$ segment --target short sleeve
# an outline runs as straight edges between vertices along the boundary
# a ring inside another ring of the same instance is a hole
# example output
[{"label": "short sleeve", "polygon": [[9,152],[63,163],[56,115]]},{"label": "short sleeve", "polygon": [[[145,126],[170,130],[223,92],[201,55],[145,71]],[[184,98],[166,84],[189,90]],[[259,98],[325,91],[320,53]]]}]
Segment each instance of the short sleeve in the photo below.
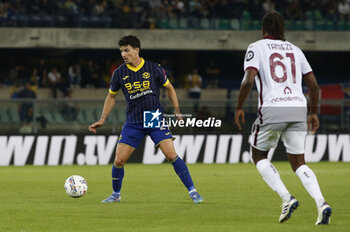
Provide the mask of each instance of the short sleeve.
[{"label": "short sleeve", "polygon": [[251,68],[257,70],[255,71],[259,71],[259,52],[257,46],[253,44],[250,44],[248,48],[245,55],[244,62],[244,71]]},{"label": "short sleeve", "polygon": [[158,80],[160,84],[161,85],[165,87],[169,84],[169,79],[168,81],[167,75],[164,69],[159,65],[157,67],[158,76]]},{"label": "short sleeve", "polygon": [[117,94],[120,88],[120,80],[119,82],[120,78],[119,79],[118,74],[117,70],[115,70],[112,75],[112,78],[111,79],[109,92],[113,94]]},{"label": "short sleeve", "polygon": [[301,59],[301,70],[303,75],[306,75],[312,72],[313,72],[313,71],[303,52],[300,49]]}]

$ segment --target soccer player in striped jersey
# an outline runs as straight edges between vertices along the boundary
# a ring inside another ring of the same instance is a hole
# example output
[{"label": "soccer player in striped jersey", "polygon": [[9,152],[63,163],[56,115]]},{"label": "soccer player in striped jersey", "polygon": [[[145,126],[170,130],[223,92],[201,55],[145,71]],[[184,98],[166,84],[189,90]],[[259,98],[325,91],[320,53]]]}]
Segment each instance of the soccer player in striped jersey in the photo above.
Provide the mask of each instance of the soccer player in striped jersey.
[{"label": "soccer player in striped jersey", "polygon": [[131,35],[122,37],[119,41],[119,46],[122,57],[125,63],[115,70],[112,76],[109,92],[106,98],[102,114],[100,120],[89,126],[89,130],[95,133],[97,129],[103,125],[115,104],[117,92],[121,90],[124,94],[127,104],[127,118],[122,130],[116,149],[116,154],[112,170],[112,179],[113,193],[101,202],[106,203],[119,202],[121,199],[121,188],[124,175],[124,165],[145,136],[149,135],[156,145],[160,148],[167,159],[173,166],[175,171],[187,189],[190,196],[194,203],[201,203],[203,199],[195,188],[188,169],[185,163],[176,153],[173,144],[173,137],[167,127],[159,128],[152,128],[144,127],[144,112],[152,112],[152,119],[156,118],[161,119],[164,112],[159,100],[159,88],[164,87],[173,106],[178,119],[182,119],[175,89],[169,81],[163,68],[158,64],[145,60],[139,55],[140,49],[140,42],[137,37]]},{"label": "soccer player in striped jersey", "polygon": [[[252,87],[255,80],[259,94],[259,103],[258,118],[253,125],[251,140],[252,152],[252,158],[264,180],[282,198],[282,212],[278,221],[282,223],[289,219],[293,211],[297,208],[299,203],[289,192],[283,183],[276,168],[270,162],[267,158],[268,151],[276,146],[280,136],[285,146],[292,169],[297,175],[310,195],[315,201],[318,208],[318,215],[316,224],[329,224],[332,210],[322,195],[315,173],[305,164],[304,150],[308,124],[314,134],[318,128],[319,124],[317,112],[319,89],[316,79],[308,62],[303,53],[299,48],[285,39],[283,18],[278,12],[272,12],[265,15],[262,22],[263,39],[249,45],[245,58],[244,64],[245,74],[241,86],[235,116],[235,123],[240,130],[240,120],[244,122],[244,113],[242,106]],[[307,117],[307,103],[302,91],[302,80],[306,83],[309,91],[310,101],[310,111]]]}]

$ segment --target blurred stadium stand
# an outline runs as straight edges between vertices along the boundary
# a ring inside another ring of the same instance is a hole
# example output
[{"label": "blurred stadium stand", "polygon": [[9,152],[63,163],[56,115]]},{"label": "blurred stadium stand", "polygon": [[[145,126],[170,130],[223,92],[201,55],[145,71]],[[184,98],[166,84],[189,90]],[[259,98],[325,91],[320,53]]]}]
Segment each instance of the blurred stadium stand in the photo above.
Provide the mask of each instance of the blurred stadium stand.
[{"label": "blurred stadium stand", "polygon": [[[71,133],[85,133],[89,124],[98,120],[102,110],[106,90],[86,89],[80,89],[75,91],[79,97],[67,100],[62,98],[56,99],[48,99],[51,89],[40,89],[38,92],[38,99],[34,100],[9,100],[1,97],[0,102],[1,106],[0,111],[0,126],[2,133],[53,133],[53,134],[70,132]],[[189,114],[196,117],[201,113],[194,111],[194,105],[198,104],[200,109],[206,107],[212,117],[223,120],[224,128],[216,128],[211,132],[222,133],[229,132],[234,128],[233,121],[234,109],[238,96],[238,90],[218,89],[214,91],[211,89],[204,89],[200,100],[192,100],[188,98],[186,89],[177,89],[183,114]],[[320,118],[321,122],[321,126],[320,131],[348,131],[350,128],[350,99],[343,96],[349,96],[350,92],[348,92],[350,84],[346,84],[335,86],[321,86]],[[116,105],[117,105],[110,115],[107,122],[108,126],[101,129],[101,133],[115,133],[120,131],[125,121],[126,113],[126,105],[123,96],[119,94]],[[20,121],[18,108],[24,101],[33,101],[34,109],[33,122],[27,125],[23,125]],[[251,122],[256,119],[257,111],[256,107],[257,103],[257,92],[253,91],[250,95],[245,105],[246,117],[246,122]],[[67,115],[65,108],[68,104],[77,106],[74,117]],[[162,99],[162,103],[167,113],[171,114],[173,110],[170,103],[167,99]],[[192,132],[192,128],[187,128],[180,133],[188,133]],[[94,99],[86,96],[90,94],[94,96]],[[22,129],[27,127],[27,131]],[[176,133],[177,129],[172,129]]]},{"label": "blurred stadium stand", "polygon": [[1,0],[0,5],[0,25],[4,27],[79,27],[102,28],[139,28],[152,29],[156,28],[165,29],[205,29],[225,30],[229,29],[238,30],[260,30],[260,18],[268,11],[275,10],[283,14],[286,20],[287,30],[350,30],[349,12],[344,12],[341,1],[329,0],[318,1],[314,0],[278,0],[273,1],[263,0],[223,1],[199,0],[130,0],[126,1],[120,0],[36,0],[32,1],[24,0]]}]

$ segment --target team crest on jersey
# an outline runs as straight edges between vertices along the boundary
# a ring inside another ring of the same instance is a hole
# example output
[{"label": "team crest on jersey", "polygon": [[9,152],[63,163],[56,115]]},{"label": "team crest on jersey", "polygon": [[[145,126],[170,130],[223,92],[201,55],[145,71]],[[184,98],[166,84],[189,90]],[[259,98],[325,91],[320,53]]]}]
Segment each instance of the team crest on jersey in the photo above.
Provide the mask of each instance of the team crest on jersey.
[{"label": "team crest on jersey", "polygon": [[145,72],[142,74],[143,78],[148,79],[150,77],[150,73],[146,72]]},{"label": "team crest on jersey", "polygon": [[248,51],[245,58],[246,58],[246,61],[248,61],[252,60],[254,56],[254,52],[252,51]]}]

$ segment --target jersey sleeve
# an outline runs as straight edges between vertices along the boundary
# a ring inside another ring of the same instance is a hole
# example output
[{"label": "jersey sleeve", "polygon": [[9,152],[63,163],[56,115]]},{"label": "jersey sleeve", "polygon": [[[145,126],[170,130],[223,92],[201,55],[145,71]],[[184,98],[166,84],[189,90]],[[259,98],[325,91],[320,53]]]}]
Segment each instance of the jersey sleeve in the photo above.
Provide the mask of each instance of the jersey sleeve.
[{"label": "jersey sleeve", "polygon": [[301,59],[301,70],[303,75],[306,75],[312,72],[313,72],[313,71],[303,52],[300,49]]},{"label": "jersey sleeve", "polygon": [[167,75],[164,69],[159,65],[157,67],[158,76],[157,74],[158,80],[158,81],[160,84],[161,85],[165,87],[169,84],[169,79],[168,81]]},{"label": "jersey sleeve", "polygon": [[250,44],[246,52],[246,54],[244,60],[244,71],[246,71],[248,69],[254,69],[257,71],[259,71],[259,52],[257,46],[253,44]]},{"label": "jersey sleeve", "polygon": [[113,94],[117,94],[120,88],[120,77],[119,79],[117,70],[115,70],[112,75],[112,78],[111,79],[109,92]]}]

